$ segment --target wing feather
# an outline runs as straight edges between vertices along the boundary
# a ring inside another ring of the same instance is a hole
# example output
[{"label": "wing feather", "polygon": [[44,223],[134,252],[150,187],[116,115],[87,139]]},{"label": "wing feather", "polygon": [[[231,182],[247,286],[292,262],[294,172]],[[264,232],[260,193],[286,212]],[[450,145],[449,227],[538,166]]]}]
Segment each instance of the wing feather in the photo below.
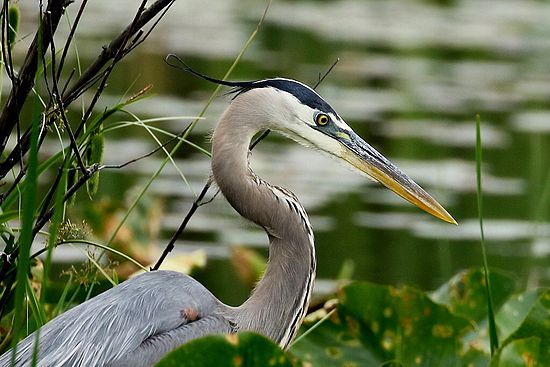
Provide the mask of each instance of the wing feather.
[{"label": "wing feather", "polygon": [[[195,332],[194,328],[186,329],[182,327],[197,319],[199,321],[204,318],[217,315],[222,304],[203,286],[191,277],[173,271],[155,271],[139,275],[75,307],[50,321],[39,330],[39,350],[38,367],[63,366],[117,366],[116,361],[124,359],[148,340],[153,340],[156,335],[173,335],[169,332],[176,329],[180,333]],[[18,344],[16,366],[31,366],[36,331]],[[0,367],[10,366],[11,350],[0,357]],[[193,310],[194,319],[190,319],[184,310]],[[178,340],[185,342],[186,338],[180,335]],[[216,327],[226,328],[221,321]]]}]

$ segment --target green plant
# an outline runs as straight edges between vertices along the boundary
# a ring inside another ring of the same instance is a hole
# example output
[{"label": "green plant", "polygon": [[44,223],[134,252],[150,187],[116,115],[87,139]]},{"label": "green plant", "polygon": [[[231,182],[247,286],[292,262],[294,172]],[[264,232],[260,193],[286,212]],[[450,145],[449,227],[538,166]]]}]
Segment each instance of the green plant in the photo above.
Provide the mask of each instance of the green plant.
[{"label": "green plant", "polygon": [[[184,345],[164,358],[157,366],[185,366],[223,366],[248,365],[258,358],[265,360],[282,360],[295,366],[513,366],[546,366],[549,360],[548,347],[550,331],[548,320],[550,309],[550,292],[546,290],[530,291],[515,293],[516,282],[509,275],[496,271],[490,273],[495,311],[495,324],[503,341],[492,356],[488,336],[487,300],[484,282],[486,272],[482,269],[471,269],[457,274],[434,292],[425,292],[410,286],[399,287],[383,286],[365,282],[355,282],[345,286],[340,290],[337,300],[336,312],[328,311],[321,314],[330,314],[320,323],[312,321],[304,326],[303,330],[311,328],[303,338],[298,337],[283,360],[280,356],[282,352],[272,343],[270,348],[262,336],[246,334],[239,337],[246,341],[240,344],[238,339],[209,336]],[[240,356],[242,364],[233,364],[232,360],[223,358],[226,352]],[[262,344],[262,349],[246,348],[256,343]],[[228,350],[218,356],[217,352]]]},{"label": "green plant", "polygon": [[[52,314],[46,306],[50,289],[48,281],[51,269],[51,253],[55,247],[74,240],[61,232],[68,220],[66,210],[81,188],[87,187],[89,195],[95,195],[100,171],[119,167],[103,165],[102,154],[107,125],[130,104],[139,101],[147,90],[141,92],[100,113],[95,113],[94,108],[106,89],[108,80],[118,64],[140,44],[144,41],[174,0],[158,0],[146,9],[146,1],[141,2],[131,23],[106,46],[82,74],[76,75],[69,60],[76,47],[75,38],[87,1],[81,2],[75,20],[69,21],[70,30],[59,51],[54,36],[61,20],[72,2],[64,0],[50,0],[41,14],[34,38],[18,71],[12,54],[13,48],[22,47],[18,33],[19,11],[16,4],[4,3],[0,17],[6,29],[2,34],[2,71],[11,81],[11,88],[0,113],[0,179],[3,183],[0,195],[0,234],[5,246],[0,261],[0,317],[3,325],[9,332],[2,336],[2,350],[10,343],[14,346],[26,330],[32,330],[46,322]],[[58,152],[48,155],[42,153],[46,136],[55,136],[59,142]],[[31,244],[44,235],[47,245],[36,253],[31,253]],[[78,100],[84,92],[91,92],[92,99]],[[44,264],[36,260],[37,255],[47,252]],[[74,111],[73,105],[83,103],[80,115]],[[31,318],[27,320],[27,304],[31,311]],[[159,150],[170,142],[160,144]],[[148,32],[141,31],[149,24]],[[76,63],[81,64],[76,53]]]}]

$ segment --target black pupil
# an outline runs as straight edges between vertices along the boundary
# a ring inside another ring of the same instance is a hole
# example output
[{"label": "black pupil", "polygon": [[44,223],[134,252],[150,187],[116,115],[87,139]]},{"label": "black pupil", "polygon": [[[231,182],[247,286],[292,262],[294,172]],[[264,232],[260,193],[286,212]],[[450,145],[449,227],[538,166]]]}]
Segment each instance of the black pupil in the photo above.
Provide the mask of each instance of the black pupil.
[{"label": "black pupil", "polygon": [[326,124],[328,120],[327,116],[326,115],[322,115],[318,117],[320,118],[318,119],[320,124]]}]

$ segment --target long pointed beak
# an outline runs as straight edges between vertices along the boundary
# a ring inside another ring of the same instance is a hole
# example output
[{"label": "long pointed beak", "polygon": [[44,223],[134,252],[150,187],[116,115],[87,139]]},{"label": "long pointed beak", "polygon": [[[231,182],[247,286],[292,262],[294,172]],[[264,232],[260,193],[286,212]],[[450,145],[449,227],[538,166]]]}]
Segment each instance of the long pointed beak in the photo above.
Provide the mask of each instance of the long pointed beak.
[{"label": "long pointed beak", "polygon": [[456,220],[433,198],[423,189],[398,168],[377,151],[360,137],[352,131],[341,132],[336,133],[336,138],[341,144],[342,148],[340,157],[362,172],[363,172],[414,205],[440,219],[453,224],[457,224]]}]

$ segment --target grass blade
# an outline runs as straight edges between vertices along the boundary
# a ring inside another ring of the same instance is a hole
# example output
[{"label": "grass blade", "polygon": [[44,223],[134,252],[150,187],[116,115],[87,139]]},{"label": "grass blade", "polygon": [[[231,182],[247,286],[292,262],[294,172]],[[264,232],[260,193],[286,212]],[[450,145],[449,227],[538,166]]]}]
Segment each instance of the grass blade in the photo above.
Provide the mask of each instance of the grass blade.
[{"label": "grass blade", "polygon": [[488,311],[488,324],[490,341],[491,355],[494,355],[499,346],[497,330],[496,327],[494,310],[489,275],[489,270],[486,251],[483,226],[482,183],[481,164],[482,166],[482,152],[480,127],[481,123],[480,116],[476,115],[476,168],[477,190],[477,201],[481,238],[481,244],[486,291]]},{"label": "grass blade", "polygon": [[324,322],[328,319],[335,313],[337,309],[335,307],[331,310],[307,330],[299,336],[292,342],[291,347],[293,346],[309,334],[316,329]]},{"label": "grass blade", "polygon": [[42,326],[46,323],[46,316],[45,311],[43,307],[40,303],[36,296],[32,287],[31,281],[27,277],[26,286],[26,290],[29,303],[31,310],[38,328]]},{"label": "grass blade", "polygon": [[53,251],[56,245],[57,237],[60,226],[64,216],[65,206],[63,202],[63,198],[67,188],[67,163],[63,167],[62,176],[59,184],[56,190],[54,205],[54,211],[49,228],[49,235],[47,245],[47,254],[44,263],[43,279],[42,283],[41,302],[43,306],[46,302],[46,296],[48,289],[49,275],[51,266]]},{"label": "grass blade", "polygon": [[21,216],[22,228],[19,238],[19,253],[17,261],[15,300],[15,315],[12,344],[13,349],[12,362],[15,362],[16,352],[16,345],[20,338],[23,330],[23,322],[25,318],[25,298],[30,262],[30,251],[33,238],[34,216],[37,205],[38,165],[38,139],[41,122],[40,106],[38,100],[35,98],[34,109],[34,115],[32,120],[30,149],[29,152],[26,179],[27,185],[23,197]]}]

